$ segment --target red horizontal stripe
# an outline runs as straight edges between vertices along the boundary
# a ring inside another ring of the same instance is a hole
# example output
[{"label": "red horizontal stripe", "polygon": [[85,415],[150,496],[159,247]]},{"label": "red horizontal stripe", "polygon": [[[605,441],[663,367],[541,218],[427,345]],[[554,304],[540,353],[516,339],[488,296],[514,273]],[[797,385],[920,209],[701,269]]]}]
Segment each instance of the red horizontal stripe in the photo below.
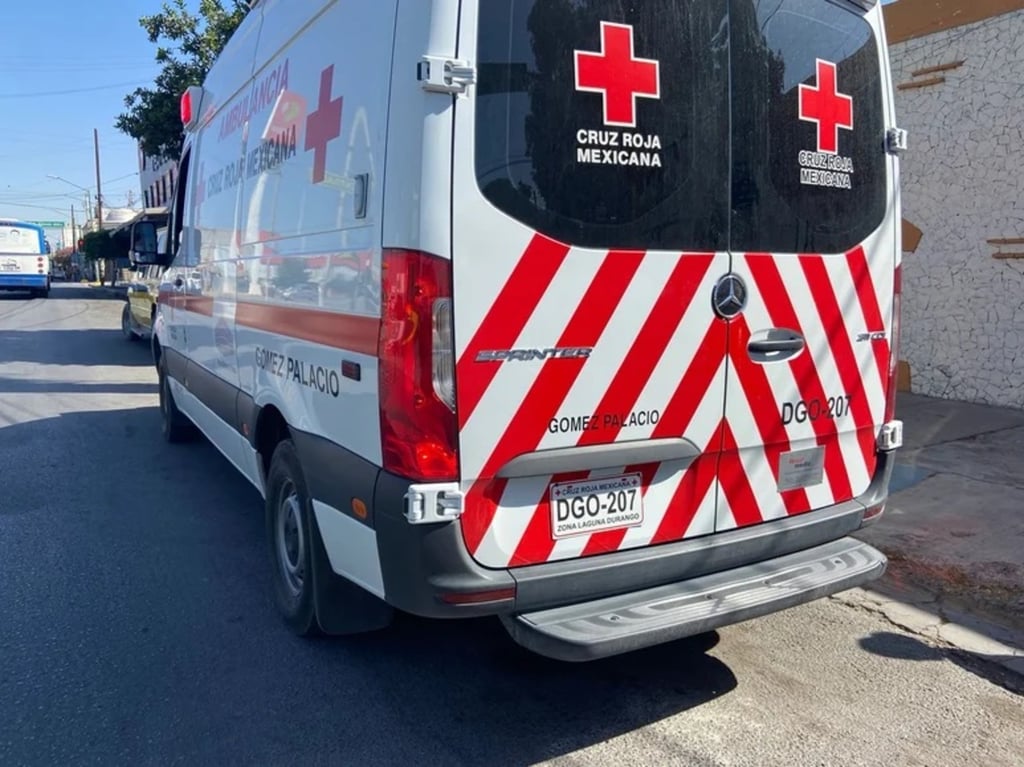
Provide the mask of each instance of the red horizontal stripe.
[{"label": "red horizontal stripe", "polygon": [[237,325],[362,354],[377,357],[381,322],[379,318],[298,306],[287,306],[251,301],[238,301],[235,319]]}]

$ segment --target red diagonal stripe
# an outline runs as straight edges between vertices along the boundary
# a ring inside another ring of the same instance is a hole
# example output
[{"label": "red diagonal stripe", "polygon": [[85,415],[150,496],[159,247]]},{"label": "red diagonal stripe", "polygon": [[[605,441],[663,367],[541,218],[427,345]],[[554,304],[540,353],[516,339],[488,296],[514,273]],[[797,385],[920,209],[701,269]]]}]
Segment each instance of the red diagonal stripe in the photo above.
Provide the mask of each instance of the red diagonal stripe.
[{"label": "red diagonal stripe", "polygon": [[[775,258],[767,254],[750,254],[746,260],[758,292],[762,297],[774,326],[788,328],[799,333],[805,338],[817,338],[821,335],[815,327],[808,332],[801,324],[780,273]],[[833,495],[837,501],[852,498],[852,490],[848,472],[837,435],[837,422],[819,418],[811,423],[818,440],[818,444],[825,447],[825,468]],[[827,396],[815,363],[813,349],[809,348],[788,363],[796,383],[800,397],[804,401],[827,401]]]},{"label": "red diagonal stripe", "polygon": [[669,504],[668,510],[651,540],[652,545],[666,543],[683,539],[717,475],[719,459],[717,451],[721,444],[721,426],[714,433],[704,454],[698,457],[687,469]]},{"label": "red diagonal stripe", "polygon": [[[777,400],[764,367],[751,361],[747,348],[751,334],[745,318],[741,316],[731,322],[732,333],[729,356],[759,434],[760,444],[756,449],[763,449],[774,477],[778,480],[779,463],[781,454],[790,450],[790,443],[778,409]],[[810,511],[810,503],[806,492],[803,488],[779,493],[789,515]],[[735,393],[730,392],[730,398],[735,397]],[[744,444],[741,449],[751,447]]]},{"label": "red diagonal stripe", "polygon": [[849,331],[845,324],[843,313],[831,284],[823,258],[804,256],[799,260],[809,286],[836,364],[846,395],[850,396],[850,407],[861,448],[865,458],[869,476],[873,474],[876,461],[875,450],[874,421]]},{"label": "red diagonal stripe", "polygon": [[[632,411],[694,298],[714,259],[713,254],[681,255],[676,265],[596,409],[595,413],[628,413]],[[569,480],[565,475],[555,475],[531,516],[531,521],[513,557],[513,562],[541,562],[549,559],[555,543],[551,535],[549,502],[551,485]],[[612,428],[583,432],[577,442],[577,446],[615,442],[622,429],[622,425]],[[615,533],[621,541],[620,531],[609,531],[608,535]],[[641,486],[648,487],[649,481]]]},{"label": "red diagonal stripe", "polygon": [[[685,435],[699,407],[707,395],[715,376],[724,362],[727,345],[727,324],[714,318],[701,343],[685,371],[652,433],[652,438],[681,437]],[[593,534],[584,551],[584,555],[618,549],[626,533],[623,529]],[[693,510],[673,501],[666,510],[658,531],[678,529],[683,526],[687,517],[692,517]],[[711,437],[707,450],[717,452],[721,445],[716,442],[717,433]],[[627,467],[626,472],[643,471],[653,472],[651,468],[638,465]],[[722,391],[710,393],[720,404]],[[644,486],[644,492],[650,484],[649,479]]]},{"label": "red diagonal stripe", "polygon": [[719,486],[728,503],[738,527],[745,527],[763,522],[756,496],[751,486],[740,457],[740,452],[735,436],[727,423],[723,423],[722,432],[722,452],[718,468]]},{"label": "red diagonal stripe", "polygon": [[[878,300],[879,296],[873,281],[865,250],[862,246],[847,253],[847,261],[856,290],[865,325],[865,330],[876,333],[889,327],[883,319]],[[889,384],[889,366],[890,344],[888,340],[879,342],[871,342],[883,392],[887,389]]]},{"label": "red diagonal stripe", "polygon": [[[480,476],[466,495],[466,511],[462,518],[462,527],[469,551],[475,552],[496,512],[497,506],[483,501],[485,489],[498,470],[515,456],[535,451],[545,433],[551,418],[555,415],[586,363],[586,358],[551,359],[544,362],[537,377],[481,471]],[[612,251],[605,258],[557,343],[559,347],[592,347],[596,345],[643,260],[644,253],[628,251]]]},{"label": "red diagonal stripe", "polygon": [[538,234],[532,240],[458,361],[457,368],[458,394],[458,411],[460,427],[464,427],[500,369],[500,363],[477,363],[476,358],[480,351],[509,349],[513,347],[569,252],[569,247]]}]

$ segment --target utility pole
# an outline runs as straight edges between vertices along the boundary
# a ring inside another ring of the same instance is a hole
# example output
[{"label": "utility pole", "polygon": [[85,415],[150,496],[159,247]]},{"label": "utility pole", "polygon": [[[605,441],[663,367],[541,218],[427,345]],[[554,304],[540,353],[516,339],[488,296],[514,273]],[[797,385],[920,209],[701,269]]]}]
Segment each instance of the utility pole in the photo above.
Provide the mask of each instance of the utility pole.
[{"label": "utility pole", "polygon": [[[98,135],[98,129],[94,128],[94,138],[95,166],[97,193],[96,197],[97,223],[98,232],[103,230],[103,218],[102,201],[99,146]],[[114,274],[114,264],[108,261],[108,267],[111,273],[111,287],[114,287],[116,277]]]},{"label": "utility pole", "polygon": [[78,252],[78,239],[76,233],[76,225],[74,204],[72,202],[70,211],[71,231],[71,251],[66,268],[66,277],[69,281],[74,278],[78,260],[74,257]]}]

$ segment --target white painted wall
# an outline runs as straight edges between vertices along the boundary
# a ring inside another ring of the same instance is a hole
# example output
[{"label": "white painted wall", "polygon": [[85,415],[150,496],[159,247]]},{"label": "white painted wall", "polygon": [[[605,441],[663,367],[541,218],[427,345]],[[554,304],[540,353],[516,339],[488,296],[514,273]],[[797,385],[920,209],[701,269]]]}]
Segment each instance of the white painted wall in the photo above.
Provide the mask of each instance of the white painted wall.
[{"label": "white painted wall", "polygon": [[140,181],[140,200],[139,207],[145,207],[146,192],[150,192],[149,207],[157,207],[168,204],[167,200],[162,198],[162,189],[157,193],[157,186],[165,176],[168,199],[172,193],[172,187],[177,168],[177,162],[173,160],[154,161],[151,157],[143,158],[140,150],[139,155]]},{"label": "white painted wall", "polygon": [[917,252],[903,259],[903,340],[901,357],[910,363],[914,392],[940,397],[1024,408],[1024,261],[995,261],[986,239],[1024,237],[1024,54],[1024,11],[1017,11],[974,24],[891,46],[895,84],[913,81],[912,70],[966,59],[961,68],[941,74],[947,79],[944,84],[896,92],[899,125],[910,131],[910,151],[904,156],[902,182],[905,217],[925,233]]}]

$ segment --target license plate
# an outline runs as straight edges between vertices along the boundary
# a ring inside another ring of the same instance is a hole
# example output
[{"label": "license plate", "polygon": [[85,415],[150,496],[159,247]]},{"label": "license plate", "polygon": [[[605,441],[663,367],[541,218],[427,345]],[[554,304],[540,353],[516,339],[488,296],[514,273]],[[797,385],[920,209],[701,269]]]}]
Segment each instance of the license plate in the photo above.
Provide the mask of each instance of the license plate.
[{"label": "license plate", "polygon": [[552,485],[550,492],[550,503],[553,538],[557,539],[590,534],[601,531],[638,526],[643,523],[643,497],[641,475],[636,473],[626,475],[573,481]]},{"label": "license plate", "polygon": [[0,266],[4,271],[20,271],[20,262],[13,260],[3,262]]}]

